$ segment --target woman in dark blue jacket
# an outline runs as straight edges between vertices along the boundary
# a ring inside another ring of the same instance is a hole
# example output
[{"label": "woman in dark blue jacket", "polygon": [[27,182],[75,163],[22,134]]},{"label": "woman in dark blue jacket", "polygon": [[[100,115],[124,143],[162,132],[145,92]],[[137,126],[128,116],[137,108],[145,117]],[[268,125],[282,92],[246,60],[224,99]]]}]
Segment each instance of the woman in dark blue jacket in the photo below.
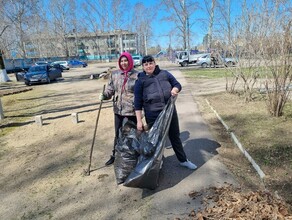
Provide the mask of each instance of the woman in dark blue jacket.
[{"label": "woman in dark blue jacket", "polygon": [[[165,70],[160,70],[159,66],[155,62],[154,58],[151,56],[145,56],[142,60],[143,72],[138,73],[138,79],[135,84],[134,97],[135,110],[137,121],[137,130],[141,131],[143,130],[142,115],[142,110],[144,110],[147,125],[151,127],[171,96],[177,96],[182,89],[181,85],[172,74]],[[169,130],[169,138],[172,145],[174,151],[181,165],[186,167],[190,169],[195,169],[198,167],[188,160],[184,151],[182,143],[180,139],[179,123],[176,108],[174,110]]]}]

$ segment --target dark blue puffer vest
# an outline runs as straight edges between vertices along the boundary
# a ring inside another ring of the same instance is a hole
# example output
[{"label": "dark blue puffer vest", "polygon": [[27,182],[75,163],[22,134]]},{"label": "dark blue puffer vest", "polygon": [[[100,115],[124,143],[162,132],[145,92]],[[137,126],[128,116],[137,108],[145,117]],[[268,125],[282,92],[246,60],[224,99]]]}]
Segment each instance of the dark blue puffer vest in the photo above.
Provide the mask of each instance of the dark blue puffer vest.
[{"label": "dark blue puffer vest", "polygon": [[[144,72],[140,74],[139,79],[142,83],[143,89],[143,103],[144,109],[146,112],[153,111],[162,111],[165,106],[168,100],[171,96],[171,91],[172,87],[168,80],[168,76],[166,71],[158,69],[159,71],[155,71],[153,75],[149,76],[147,76]],[[157,72],[159,73],[155,74]]]}]

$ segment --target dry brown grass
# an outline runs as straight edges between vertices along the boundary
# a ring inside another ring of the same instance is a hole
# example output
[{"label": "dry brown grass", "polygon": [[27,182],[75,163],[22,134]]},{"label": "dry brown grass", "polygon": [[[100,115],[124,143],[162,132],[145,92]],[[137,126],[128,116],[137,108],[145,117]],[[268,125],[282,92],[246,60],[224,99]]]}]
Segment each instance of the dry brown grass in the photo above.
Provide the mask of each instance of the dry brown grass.
[{"label": "dry brown grass", "polygon": [[[288,103],[285,116],[279,118],[271,117],[266,110],[264,99],[260,98],[248,103],[244,102],[242,98],[238,94],[234,95],[223,92],[205,96],[201,96],[197,98],[204,117],[207,121],[213,133],[221,143],[222,147],[219,152],[223,157],[224,161],[241,180],[246,182],[250,186],[255,187],[259,186],[270,190],[276,194],[284,198],[288,203],[292,204],[292,144],[292,118],[290,112],[290,107],[291,103]],[[261,182],[256,173],[231,140],[229,135],[205,101],[207,99],[224,121],[235,134],[239,140],[267,176]]]}]

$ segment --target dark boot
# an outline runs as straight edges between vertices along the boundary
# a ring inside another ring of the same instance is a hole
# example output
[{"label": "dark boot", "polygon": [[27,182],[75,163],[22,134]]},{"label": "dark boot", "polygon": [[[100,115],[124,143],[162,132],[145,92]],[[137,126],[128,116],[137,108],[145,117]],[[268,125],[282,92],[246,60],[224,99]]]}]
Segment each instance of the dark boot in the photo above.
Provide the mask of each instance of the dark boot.
[{"label": "dark boot", "polygon": [[109,160],[104,164],[107,166],[108,166],[114,163],[115,157],[116,156],[111,155]]},{"label": "dark boot", "polygon": [[111,155],[109,160],[104,164],[107,166],[108,166],[114,163],[115,157],[115,150],[113,150],[113,154]]}]

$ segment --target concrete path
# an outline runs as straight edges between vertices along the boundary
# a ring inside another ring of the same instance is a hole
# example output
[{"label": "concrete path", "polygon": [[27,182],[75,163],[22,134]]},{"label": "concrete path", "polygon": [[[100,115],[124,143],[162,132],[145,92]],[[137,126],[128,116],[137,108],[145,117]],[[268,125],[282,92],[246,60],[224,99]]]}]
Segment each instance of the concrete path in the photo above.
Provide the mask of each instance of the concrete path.
[{"label": "concrete path", "polygon": [[161,174],[160,185],[156,190],[151,192],[145,190],[145,197],[152,196],[148,204],[148,208],[147,219],[173,219],[176,217],[187,217],[192,209],[196,210],[201,207],[200,201],[196,199],[192,200],[188,194],[193,190],[198,191],[211,186],[222,186],[227,182],[237,185],[234,179],[226,167],[218,160],[219,156],[216,150],[220,146],[212,137],[205,122],[200,114],[190,88],[179,70],[169,70],[178,80],[182,84],[183,88],[176,102],[180,123],[181,138],[183,142],[185,151],[188,158],[198,166],[198,170],[192,171],[180,166],[176,158],[172,149],[165,149],[165,158]]}]

